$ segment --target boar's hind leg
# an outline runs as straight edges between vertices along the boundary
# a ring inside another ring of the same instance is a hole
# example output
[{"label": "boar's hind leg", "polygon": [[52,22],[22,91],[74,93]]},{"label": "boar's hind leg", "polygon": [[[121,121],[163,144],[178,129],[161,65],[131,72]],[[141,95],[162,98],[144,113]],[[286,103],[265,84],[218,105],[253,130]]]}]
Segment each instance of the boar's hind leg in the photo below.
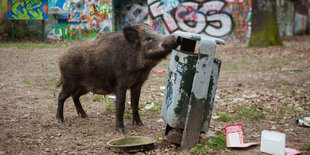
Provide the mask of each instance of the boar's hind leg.
[{"label": "boar's hind leg", "polygon": [[73,96],[72,94],[72,98],[76,108],[76,110],[79,116],[83,117],[81,118],[86,118],[88,116],[84,110],[80,102],[80,96],[85,95],[87,92],[88,94],[88,91],[82,88],[78,89],[74,94]]},{"label": "boar's hind leg", "polygon": [[116,96],[116,108],[117,112],[116,117],[117,117],[116,122],[116,131],[117,129],[120,133],[124,134],[125,133],[124,128],[123,118],[125,107],[126,88],[122,88],[120,87],[118,88],[117,89],[115,94]]},{"label": "boar's hind leg", "polygon": [[139,101],[141,90],[142,84],[140,84],[138,85],[132,86],[131,89],[131,106],[133,114],[133,124],[135,124],[139,126],[143,126],[144,125],[141,120],[139,114],[138,109],[139,111]]},{"label": "boar's hind leg", "polygon": [[58,122],[64,122],[63,109],[64,103],[66,99],[70,97],[72,93],[70,92],[73,92],[67,89],[64,88],[68,88],[64,86],[66,85],[63,85],[63,88],[59,94],[58,101],[58,106],[57,110],[56,117],[58,120]]}]

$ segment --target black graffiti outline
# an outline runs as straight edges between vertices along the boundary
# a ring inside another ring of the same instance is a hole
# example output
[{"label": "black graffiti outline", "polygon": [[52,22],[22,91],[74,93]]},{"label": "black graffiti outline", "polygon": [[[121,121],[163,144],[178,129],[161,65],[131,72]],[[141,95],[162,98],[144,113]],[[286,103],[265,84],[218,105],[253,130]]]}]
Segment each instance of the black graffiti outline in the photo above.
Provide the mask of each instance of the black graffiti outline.
[{"label": "black graffiti outline", "polygon": [[[196,14],[203,14],[205,19],[204,21],[206,22],[205,27],[199,32],[197,33],[204,33],[210,36],[217,37],[223,37],[228,36],[232,34],[235,26],[234,19],[233,21],[232,15],[225,11],[224,12],[224,8],[229,4],[224,0],[211,0],[202,2],[198,2],[189,0],[190,1],[184,1],[184,3],[189,2],[195,3],[198,4]],[[213,15],[215,14],[222,14],[228,16],[231,22],[231,24],[230,31],[229,31],[223,35],[217,36],[219,35],[213,35],[205,31],[207,27],[211,26],[212,27],[216,29],[220,29],[223,25],[224,24],[220,21],[222,20],[210,20],[206,19],[208,18],[207,16]],[[152,19],[153,20],[160,18],[160,22],[161,20],[165,26],[170,34],[178,30],[180,30],[187,31],[180,28],[179,22],[176,18],[176,14],[177,8],[175,8],[170,11],[170,15],[171,17],[174,21],[177,26],[177,28],[176,29],[171,31],[170,28],[164,19],[164,14],[160,14],[156,16],[154,16],[151,10],[151,8],[153,5],[157,5],[156,7],[158,8],[162,6],[164,4],[159,1],[161,0],[157,0],[149,4],[148,5],[149,12]],[[220,1],[224,3],[224,5],[218,10],[208,10],[208,12],[204,13],[201,11],[199,11],[205,3],[211,2],[213,1]],[[193,20],[194,21],[183,21],[188,27],[195,28],[197,24],[197,21]],[[220,24],[221,25],[217,26],[212,23],[216,22]],[[189,24],[189,22],[193,23],[194,22],[196,24]],[[154,4],[157,3],[159,4]]]}]

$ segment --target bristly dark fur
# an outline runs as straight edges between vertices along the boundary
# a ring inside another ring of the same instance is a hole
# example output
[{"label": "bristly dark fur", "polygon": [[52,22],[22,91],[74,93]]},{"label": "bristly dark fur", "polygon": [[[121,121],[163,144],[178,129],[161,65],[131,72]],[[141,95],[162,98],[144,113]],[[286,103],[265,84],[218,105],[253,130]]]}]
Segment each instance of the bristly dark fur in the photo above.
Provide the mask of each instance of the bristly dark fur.
[{"label": "bristly dark fur", "polygon": [[143,125],[138,112],[138,106],[141,88],[152,68],[170,53],[172,49],[177,47],[176,37],[172,36],[164,36],[157,34],[149,27],[145,25],[134,25],[125,28],[123,32],[104,33],[95,39],[84,41],[80,44],[71,48],[60,57],[59,64],[61,75],[61,79],[57,86],[62,85],[62,89],[59,95],[58,102],[58,107],[56,117],[60,122],[64,122],[63,111],[63,106],[65,101],[68,97],[72,96],[78,114],[84,117],[88,117],[79,100],[79,97],[89,92],[91,92],[104,95],[112,93],[116,94],[116,102],[117,116],[116,127],[120,132],[124,132],[123,117],[125,106],[126,89],[131,89],[131,105],[133,112],[133,122],[138,125]]}]

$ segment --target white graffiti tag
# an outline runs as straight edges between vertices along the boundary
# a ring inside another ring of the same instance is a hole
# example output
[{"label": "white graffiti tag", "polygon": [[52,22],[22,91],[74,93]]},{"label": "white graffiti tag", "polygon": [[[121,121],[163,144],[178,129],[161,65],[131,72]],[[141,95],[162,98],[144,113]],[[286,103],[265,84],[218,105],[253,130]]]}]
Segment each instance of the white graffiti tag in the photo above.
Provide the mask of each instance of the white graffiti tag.
[{"label": "white graffiti tag", "polygon": [[226,3],[225,1],[215,0],[210,1],[202,3],[188,1],[181,3],[169,12],[165,11],[165,6],[161,0],[149,0],[148,2],[151,15],[153,20],[156,20],[161,17],[167,29],[169,29],[165,32],[172,33],[179,30],[189,32],[196,33],[205,34],[216,37],[224,37],[232,33],[234,27],[234,23],[231,15],[224,11],[223,9]]},{"label": "white graffiti tag", "polygon": [[147,21],[148,9],[146,4],[132,3],[134,4],[127,5],[126,8],[125,14],[124,25],[130,24],[128,25],[142,23],[147,23]]}]

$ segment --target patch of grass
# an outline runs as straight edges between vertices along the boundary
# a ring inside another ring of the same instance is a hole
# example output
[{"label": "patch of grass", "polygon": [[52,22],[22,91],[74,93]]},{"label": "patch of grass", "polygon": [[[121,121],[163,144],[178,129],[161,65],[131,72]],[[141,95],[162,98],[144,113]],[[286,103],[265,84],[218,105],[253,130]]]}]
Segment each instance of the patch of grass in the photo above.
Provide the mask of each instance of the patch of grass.
[{"label": "patch of grass", "polygon": [[239,110],[238,112],[240,115],[247,116],[252,120],[255,120],[262,119],[266,118],[265,114],[261,113],[255,112],[255,110],[260,109],[261,109],[263,108],[259,105],[240,105],[236,108]]},{"label": "patch of grass", "polygon": [[139,115],[142,116],[149,116],[150,114],[150,112],[144,111],[143,112],[139,112]]},{"label": "patch of grass", "polygon": [[106,108],[104,112],[102,113],[105,115],[116,112],[116,110],[113,103],[110,103],[106,105]]},{"label": "patch of grass", "polygon": [[50,82],[54,82],[58,81],[58,78],[57,77],[53,77],[48,80]]},{"label": "patch of grass", "polygon": [[286,87],[282,89],[281,92],[282,95],[288,95],[302,97],[306,97],[307,95],[307,93],[305,92],[297,92],[294,90]]},{"label": "patch of grass", "polygon": [[222,149],[226,149],[227,148],[226,145],[226,137],[222,134],[216,134],[216,137],[211,139],[207,142],[208,147],[214,150],[218,150],[217,151]]},{"label": "patch of grass", "polygon": [[287,111],[291,109],[288,105],[288,103],[284,103],[283,105],[282,103],[280,110],[285,111]]},{"label": "patch of grass", "polygon": [[147,110],[147,111],[154,112],[160,111],[161,107],[161,104],[158,102],[154,102],[154,107],[152,107],[152,108]]},{"label": "patch of grass", "polygon": [[132,114],[131,114],[127,111],[125,111],[124,116],[125,119],[131,119],[132,118]]},{"label": "patch of grass", "polygon": [[227,67],[223,67],[223,70],[228,71],[235,71],[239,69],[240,68],[236,65],[231,65]]},{"label": "patch of grass", "polygon": [[191,153],[193,154],[204,153],[208,151],[209,151],[209,149],[215,150],[219,151],[217,150],[227,149],[226,144],[226,139],[224,135],[222,134],[215,134],[217,135],[213,138],[208,140],[208,141],[197,144],[196,144],[195,148]]},{"label": "patch of grass", "polygon": [[57,64],[53,62],[49,63],[52,65],[56,65]]},{"label": "patch of grass", "polygon": [[99,101],[104,100],[104,96],[100,95],[95,95],[92,97],[92,101]]},{"label": "patch of grass", "polygon": [[223,97],[226,103],[227,102],[228,102],[232,101],[232,97],[231,99],[230,95],[224,95]]},{"label": "patch of grass", "polygon": [[218,113],[217,115],[219,116],[219,120],[224,121],[228,121],[234,119],[234,117],[230,115],[226,112],[224,113]]},{"label": "patch of grass", "polygon": [[19,49],[28,49],[26,50],[36,49],[53,48],[64,48],[68,47],[68,44],[51,44],[41,43],[25,42],[12,42],[8,43],[0,43],[0,48],[9,48],[13,47]]},{"label": "patch of grass", "polygon": [[25,80],[24,78],[23,83],[30,85],[33,83],[29,80],[27,79],[26,78]]},{"label": "patch of grass", "polygon": [[190,153],[194,154],[207,152],[209,149],[206,147],[204,146],[208,143],[204,142],[203,143],[199,144],[201,143],[196,144],[195,149]]},{"label": "patch of grass", "polygon": [[310,107],[307,107],[305,110],[309,112],[310,112]]},{"label": "patch of grass", "polygon": [[262,113],[258,113],[260,114],[251,114],[250,117],[251,120],[255,120],[262,119],[266,118],[264,114]]},{"label": "patch of grass", "polygon": [[309,151],[310,151],[310,144],[307,144],[304,148],[304,150]]},{"label": "patch of grass", "polygon": [[245,69],[251,72],[258,72],[261,71],[252,67],[245,67]]},{"label": "patch of grass", "polygon": [[249,64],[249,61],[245,59],[242,58],[238,61],[242,64]]},{"label": "patch of grass", "polygon": [[270,120],[273,121],[279,121],[280,118],[275,116],[273,117],[271,117]]},{"label": "patch of grass", "polygon": [[41,98],[37,97],[32,97],[33,100],[39,100]]}]

